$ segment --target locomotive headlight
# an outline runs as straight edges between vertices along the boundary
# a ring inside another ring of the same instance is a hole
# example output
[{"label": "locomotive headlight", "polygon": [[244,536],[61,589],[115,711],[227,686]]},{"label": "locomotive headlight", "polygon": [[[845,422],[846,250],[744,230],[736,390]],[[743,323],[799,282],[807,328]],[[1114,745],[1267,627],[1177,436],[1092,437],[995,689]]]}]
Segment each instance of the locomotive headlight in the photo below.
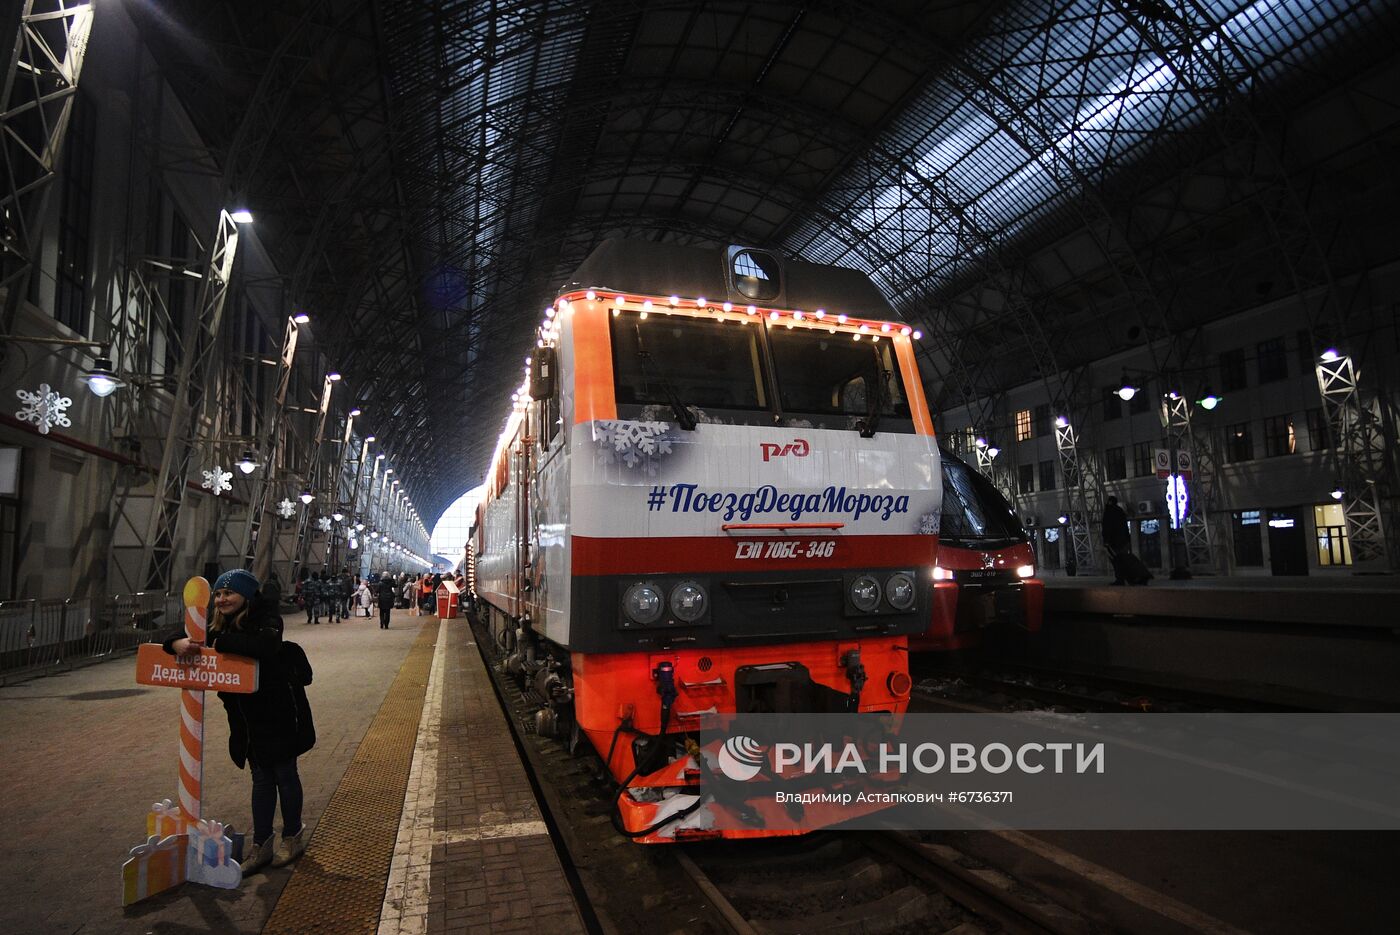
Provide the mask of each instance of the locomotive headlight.
[{"label": "locomotive headlight", "polygon": [[851,583],[849,594],[852,604],[859,610],[866,613],[874,611],[878,606],[881,595],[881,588],[879,583],[874,577],[867,575],[861,575]]},{"label": "locomotive headlight", "polygon": [[650,624],[659,619],[663,610],[663,599],[661,593],[651,585],[646,583],[638,583],[633,585],[625,592],[623,600],[624,610],[629,618],[640,624]]},{"label": "locomotive headlight", "polygon": [[953,580],[953,574],[951,571],[940,566],[935,566],[933,570],[933,577],[935,581],[949,580]]},{"label": "locomotive headlight", "polygon": [[1035,570],[1034,565],[1028,564],[1018,566],[1016,570],[1017,576],[1020,578],[1029,578],[1034,576]]},{"label": "locomotive headlight", "polygon": [[673,615],[684,622],[693,622],[703,616],[706,611],[708,604],[706,592],[698,583],[686,581],[677,585],[670,593],[670,608]]},{"label": "locomotive headlight", "polygon": [[907,573],[900,572],[890,576],[886,581],[885,590],[886,596],[891,606],[900,611],[907,611],[913,607],[916,595],[914,583],[911,577]]}]

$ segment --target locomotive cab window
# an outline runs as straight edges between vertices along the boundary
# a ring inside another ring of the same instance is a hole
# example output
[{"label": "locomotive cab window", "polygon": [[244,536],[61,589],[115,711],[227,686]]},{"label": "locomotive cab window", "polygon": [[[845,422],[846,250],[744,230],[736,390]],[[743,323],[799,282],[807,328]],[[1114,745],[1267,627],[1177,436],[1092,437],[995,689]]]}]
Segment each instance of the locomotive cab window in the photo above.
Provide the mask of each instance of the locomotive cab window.
[{"label": "locomotive cab window", "polygon": [[913,432],[912,418],[893,344],[889,341],[853,340],[849,333],[832,334],[819,329],[775,327],[768,331],[775,366],[781,406],[785,416],[795,420],[807,420],[822,428],[847,428],[850,421],[874,414],[884,418],[879,427],[883,431]]},{"label": "locomotive cab window", "polygon": [[664,414],[676,403],[693,409],[765,414],[769,406],[764,384],[758,328],[751,325],[678,315],[651,314],[644,320],[639,313],[623,312],[611,319],[611,340],[617,406],[661,407]]}]

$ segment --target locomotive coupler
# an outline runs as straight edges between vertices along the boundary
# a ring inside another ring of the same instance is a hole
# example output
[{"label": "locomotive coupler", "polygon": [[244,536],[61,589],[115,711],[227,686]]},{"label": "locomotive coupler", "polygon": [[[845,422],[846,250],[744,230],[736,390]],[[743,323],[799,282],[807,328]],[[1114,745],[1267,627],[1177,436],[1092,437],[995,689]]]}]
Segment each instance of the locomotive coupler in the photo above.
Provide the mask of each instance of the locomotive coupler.
[{"label": "locomotive coupler", "polygon": [[849,649],[841,658],[841,663],[844,667],[846,676],[851,686],[851,691],[848,701],[848,709],[852,711],[858,711],[861,692],[867,680],[867,674],[861,659],[860,649]]}]

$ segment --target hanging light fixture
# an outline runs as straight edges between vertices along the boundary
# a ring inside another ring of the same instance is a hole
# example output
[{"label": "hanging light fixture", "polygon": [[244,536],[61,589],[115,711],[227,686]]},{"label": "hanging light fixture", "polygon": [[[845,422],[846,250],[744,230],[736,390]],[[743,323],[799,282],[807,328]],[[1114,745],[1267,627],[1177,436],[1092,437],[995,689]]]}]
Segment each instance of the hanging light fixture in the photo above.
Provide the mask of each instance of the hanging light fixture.
[{"label": "hanging light fixture", "polygon": [[245,449],[236,464],[237,468],[245,475],[250,475],[258,466],[255,454],[251,449]]},{"label": "hanging light fixture", "polygon": [[345,515],[340,511],[338,510],[332,513],[332,518],[335,522],[339,523],[343,521]]},{"label": "hanging light fixture", "polygon": [[104,349],[103,353],[95,358],[92,367],[87,370],[83,378],[86,382],[90,391],[99,398],[105,398],[126,384],[117,376],[113,362]]},{"label": "hanging light fixture", "polygon": [[1117,396],[1124,401],[1129,401],[1138,393],[1138,387],[1131,384],[1127,371],[1123,369],[1120,381],[1120,387],[1115,391]]},{"label": "hanging light fixture", "polygon": [[1196,401],[1200,406],[1208,411],[1214,410],[1220,403],[1223,399],[1223,397],[1216,395],[1208,388],[1204,391],[1203,396]]},{"label": "hanging light fixture", "polygon": [[309,487],[308,488],[304,488],[299,497],[302,503],[309,505],[314,499],[314,495]]},{"label": "hanging light fixture", "polygon": [[1330,492],[1330,496],[1337,501],[1341,501],[1345,495],[1344,489],[1338,484]]}]

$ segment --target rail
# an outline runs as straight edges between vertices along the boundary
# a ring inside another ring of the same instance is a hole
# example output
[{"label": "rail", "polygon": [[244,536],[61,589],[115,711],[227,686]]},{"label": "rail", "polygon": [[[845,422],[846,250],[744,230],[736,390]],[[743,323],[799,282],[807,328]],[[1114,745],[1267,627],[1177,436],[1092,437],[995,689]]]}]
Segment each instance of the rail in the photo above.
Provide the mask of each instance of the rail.
[{"label": "rail", "polygon": [[9,684],[42,675],[71,670],[76,667],[132,653],[138,645],[175,627],[181,619],[183,605],[180,595],[141,592],[117,596],[95,603],[91,598],[0,601],[0,684]]}]

